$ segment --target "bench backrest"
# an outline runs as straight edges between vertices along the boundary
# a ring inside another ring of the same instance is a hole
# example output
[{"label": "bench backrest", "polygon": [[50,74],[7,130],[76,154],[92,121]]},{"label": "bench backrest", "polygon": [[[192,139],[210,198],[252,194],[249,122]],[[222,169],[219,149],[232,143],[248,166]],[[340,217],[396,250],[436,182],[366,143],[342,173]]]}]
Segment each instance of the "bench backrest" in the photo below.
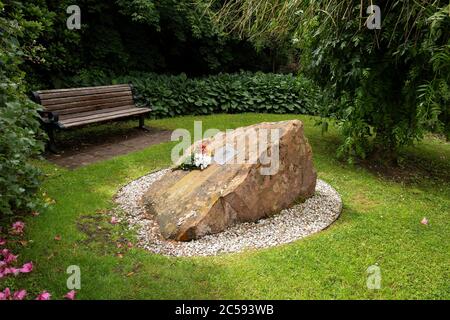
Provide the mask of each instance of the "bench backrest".
[{"label": "bench backrest", "polygon": [[134,104],[131,85],[127,84],[121,84],[115,85],[91,87],[63,89],[37,91],[33,93],[35,100],[42,105],[45,111],[55,112],[61,115],[77,113],[112,108],[129,108],[134,107]]}]

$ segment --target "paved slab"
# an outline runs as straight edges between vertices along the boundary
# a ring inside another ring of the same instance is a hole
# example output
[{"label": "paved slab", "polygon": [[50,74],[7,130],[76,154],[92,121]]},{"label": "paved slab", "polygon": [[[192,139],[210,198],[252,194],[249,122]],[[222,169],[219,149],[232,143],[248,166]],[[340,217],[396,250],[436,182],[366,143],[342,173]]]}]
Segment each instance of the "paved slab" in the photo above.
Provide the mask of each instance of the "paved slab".
[{"label": "paved slab", "polygon": [[83,137],[77,140],[59,141],[58,146],[59,154],[47,154],[46,157],[49,161],[63,167],[73,169],[93,163],[113,158],[113,157],[126,154],[146,148],[152,145],[158,144],[169,141],[171,136],[171,131],[152,129],[148,132],[135,128],[117,133],[113,133],[92,139],[88,137]]}]

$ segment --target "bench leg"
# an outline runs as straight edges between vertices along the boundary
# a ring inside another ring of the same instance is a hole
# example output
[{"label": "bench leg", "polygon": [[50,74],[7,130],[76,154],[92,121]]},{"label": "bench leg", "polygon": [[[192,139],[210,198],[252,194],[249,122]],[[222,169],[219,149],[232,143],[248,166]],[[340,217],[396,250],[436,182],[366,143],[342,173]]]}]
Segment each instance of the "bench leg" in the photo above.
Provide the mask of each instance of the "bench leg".
[{"label": "bench leg", "polygon": [[139,128],[143,130],[148,132],[149,130],[150,132],[150,128],[146,127],[145,124],[145,119],[144,115],[140,115],[142,116],[139,116]]},{"label": "bench leg", "polygon": [[51,152],[52,153],[58,153],[58,152],[55,141],[54,131],[55,131],[53,127],[51,126],[46,126],[46,130],[49,140],[47,144],[47,150]]}]

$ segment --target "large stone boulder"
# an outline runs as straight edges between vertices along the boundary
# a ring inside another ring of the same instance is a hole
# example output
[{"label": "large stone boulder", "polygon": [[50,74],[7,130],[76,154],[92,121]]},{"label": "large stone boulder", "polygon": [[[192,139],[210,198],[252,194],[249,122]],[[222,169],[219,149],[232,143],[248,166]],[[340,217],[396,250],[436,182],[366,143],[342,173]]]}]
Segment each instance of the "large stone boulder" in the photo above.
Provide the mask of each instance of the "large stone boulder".
[{"label": "large stone boulder", "polygon": [[[237,129],[230,133],[218,133],[213,137],[200,142],[211,150],[232,149],[231,157],[215,157],[222,160],[213,163],[205,169],[188,171],[176,170],[169,171],[159,180],[153,183],[142,199],[148,213],[155,216],[163,236],[167,239],[186,241],[225,230],[228,226],[241,222],[255,221],[277,213],[281,210],[290,206],[299,199],[306,199],[314,194],[316,181],[316,173],[313,166],[311,148],[303,132],[303,123],[298,120],[270,123],[264,123]],[[187,150],[186,155],[198,147],[198,143]],[[259,143],[267,140],[267,144]]]}]

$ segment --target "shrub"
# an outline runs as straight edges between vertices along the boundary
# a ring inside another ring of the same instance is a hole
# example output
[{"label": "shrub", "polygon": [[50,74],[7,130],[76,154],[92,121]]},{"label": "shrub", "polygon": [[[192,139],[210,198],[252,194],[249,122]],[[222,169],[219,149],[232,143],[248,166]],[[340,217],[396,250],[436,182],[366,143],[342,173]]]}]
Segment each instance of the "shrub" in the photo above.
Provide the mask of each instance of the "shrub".
[{"label": "shrub", "polygon": [[[20,48],[17,37],[22,31],[22,21],[8,18],[0,14],[0,124],[0,216],[22,210],[27,211],[35,209],[39,203],[36,199],[35,193],[39,185],[40,172],[29,163],[29,159],[42,151],[44,145],[35,138],[40,134],[39,123],[36,116],[37,105],[30,101],[24,94],[25,90],[22,79],[24,75],[19,69],[19,65],[22,61]],[[0,1],[0,13],[4,5]]]},{"label": "shrub", "polygon": [[297,77],[290,75],[255,73],[222,74],[201,78],[189,78],[183,74],[176,76],[159,75],[146,73],[138,73],[128,76],[112,78],[98,71],[83,72],[76,78],[72,79],[70,86],[83,86],[116,83],[133,83],[137,104],[144,106],[153,105],[153,117],[171,117],[179,115],[190,115],[220,113],[241,113],[245,112],[319,114],[318,103],[319,92],[312,82],[302,77]]}]

